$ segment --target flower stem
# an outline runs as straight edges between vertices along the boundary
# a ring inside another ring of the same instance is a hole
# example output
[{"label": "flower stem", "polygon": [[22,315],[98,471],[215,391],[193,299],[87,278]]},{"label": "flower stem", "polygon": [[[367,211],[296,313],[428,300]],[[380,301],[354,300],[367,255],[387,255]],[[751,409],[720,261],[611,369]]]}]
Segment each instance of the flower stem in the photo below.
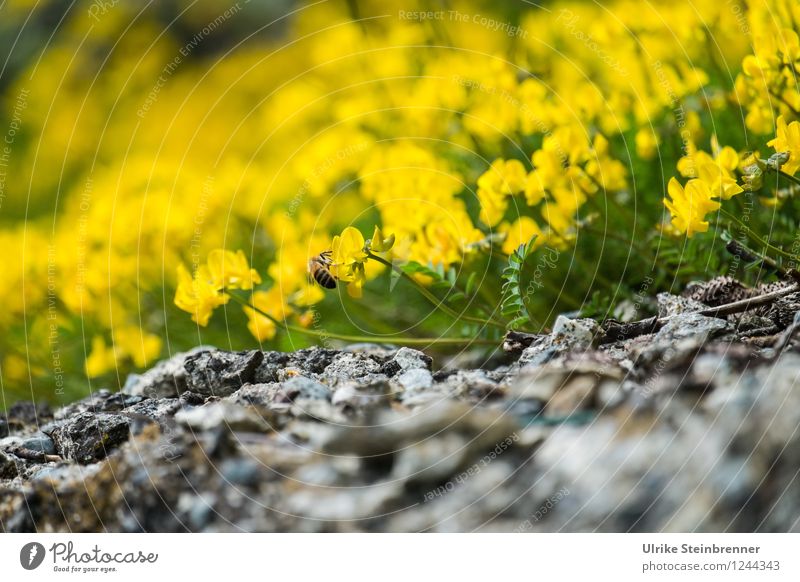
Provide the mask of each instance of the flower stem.
[{"label": "flower stem", "polygon": [[265,317],[278,326],[290,331],[312,337],[327,339],[336,339],[344,341],[361,343],[379,341],[386,343],[401,345],[473,345],[477,344],[488,345],[496,345],[497,341],[485,339],[444,337],[436,338],[409,338],[405,337],[388,339],[374,336],[364,336],[341,334],[320,330],[308,329],[290,324],[285,321],[281,321],[236,295],[229,293],[233,300],[244,307],[248,308]]},{"label": "flower stem", "polygon": [[767,240],[763,238],[752,230],[734,215],[721,208],[720,208],[719,212],[728,219],[736,223],[748,236],[766,248],[784,257],[794,261],[798,260],[797,256],[787,252],[780,248],[773,245]]},{"label": "flower stem", "polygon": [[459,313],[448,306],[422,285],[396,265],[372,253],[368,253],[368,258],[376,261],[390,268],[396,273],[412,284],[418,291],[436,307],[440,309],[455,319],[466,321],[486,326],[491,326],[505,330],[506,326],[502,323],[492,320],[485,320]]},{"label": "flower stem", "polygon": [[778,170],[777,172],[779,176],[783,177],[797,185],[800,185],[800,178],[797,177],[787,173],[782,170]]},{"label": "flower stem", "polygon": [[[779,176],[784,178],[792,182],[797,185],[800,185],[800,178],[797,177],[782,170],[769,165],[767,160],[759,160],[765,167],[766,165],[766,170],[774,172]],[[797,114],[800,115],[800,113]]]}]

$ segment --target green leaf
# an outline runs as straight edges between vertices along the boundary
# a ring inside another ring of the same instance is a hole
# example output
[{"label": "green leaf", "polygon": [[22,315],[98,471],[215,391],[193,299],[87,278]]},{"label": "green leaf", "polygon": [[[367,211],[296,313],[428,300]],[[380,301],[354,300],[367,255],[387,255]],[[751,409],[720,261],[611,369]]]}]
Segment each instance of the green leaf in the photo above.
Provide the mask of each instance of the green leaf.
[{"label": "green leaf", "polygon": [[468,278],[465,288],[465,292],[467,296],[472,296],[476,290],[477,276],[477,272],[473,271]]},{"label": "green leaf", "polygon": [[522,290],[520,286],[521,272],[527,259],[532,251],[536,235],[526,243],[521,245],[509,256],[508,264],[503,271],[501,277],[503,281],[501,305],[501,313],[506,316],[514,317],[509,325],[510,328],[520,327],[530,322],[531,318],[524,303]]},{"label": "green leaf", "polygon": [[457,302],[466,299],[466,295],[464,293],[460,292],[456,292],[452,293],[447,296],[447,301],[450,302]]}]

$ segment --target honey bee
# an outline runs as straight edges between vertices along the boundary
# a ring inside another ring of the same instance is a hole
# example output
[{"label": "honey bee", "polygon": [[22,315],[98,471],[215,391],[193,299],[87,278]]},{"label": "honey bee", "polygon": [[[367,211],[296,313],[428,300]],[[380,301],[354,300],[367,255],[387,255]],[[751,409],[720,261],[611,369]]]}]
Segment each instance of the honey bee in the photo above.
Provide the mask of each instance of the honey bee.
[{"label": "honey bee", "polygon": [[331,251],[325,251],[311,258],[308,262],[308,270],[311,277],[321,286],[327,289],[334,289],[337,285],[335,278],[328,268],[332,265],[331,256]]}]

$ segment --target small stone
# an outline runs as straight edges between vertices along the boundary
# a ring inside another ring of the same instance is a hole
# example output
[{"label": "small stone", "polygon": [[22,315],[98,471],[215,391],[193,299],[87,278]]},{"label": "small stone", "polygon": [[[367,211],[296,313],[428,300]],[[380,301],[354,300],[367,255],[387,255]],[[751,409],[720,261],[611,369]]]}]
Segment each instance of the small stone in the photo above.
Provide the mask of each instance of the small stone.
[{"label": "small stone", "polygon": [[444,382],[453,395],[464,398],[481,402],[486,399],[503,397],[506,392],[505,388],[489,376],[485,370],[461,370],[447,376]]},{"label": "small stone", "polygon": [[379,382],[366,386],[362,386],[355,382],[344,384],[337,388],[332,397],[332,404],[341,410],[346,413],[355,413],[373,409],[382,406],[388,406],[391,399],[391,389],[388,383],[384,382]]},{"label": "small stone", "polygon": [[291,402],[302,399],[319,400],[330,400],[332,395],[330,389],[326,386],[314,380],[300,376],[296,376],[282,383],[280,388],[275,397],[275,402]]},{"label": "small stone", "polygon": [[17,463],[8,455],[2,451],[0,451],[0,479],[14,479],[18,474]]},{"label": "small stone", "polygon": [[9,432],[9,428],[8,423],[5,418],[1,417],[0,418],[0,438],[2,438],[8,436]]},{"label": "small stone", "polygon": [[228,396],[237,390],[243,385],[254,381],[255,371],[262,362],[264,356],[262,351],[257,350],[238,352],[226,352],[219,350],[209,350],[200,352],[187,357],[184,363],[184,367],[186,371],[186,388],[191,391],[206,396]]},{"label": "small stone", "polygon": [[572,319],[559,315],[554,325],[552,335],[557,338],[561,338],[571,343],[576,346],[584,347],[588,347],[599,330],[597,322],[591,319]]},{"label": "small stone", "polygon": [[147,417],[163,425],[175,412],[181,408],[181,401],[176,398],[160,398],[158,399],[147,399],[139,403],[125,409],[125,413],[131,416],[139,415]]},{"label": "small stone", "polygon": [[213,349],[205,346],[201,346],[185,352],[177,353],[169,359],[160,361],[151,369],[141,375],[133,374],[129,375],[122,390],[125,394],[153,398],[176,397],[187,389],[186,380],[186,372],[184,365],[186,359],[194,355]]},{"label": "small stone", "polygon": [[584,375],[572,378],[553,395],[546,406],[545,411],[548,416],[565,417],[587,409],[591,408],[592,402],[594,396],[596,383],[594,377]]},{"label": "small stone", "polygon": [[275,381],[270,383],[262,383],[246,384],[226,399],[241,405],[255,405],[265,407],[272,405],[276,400],[283,389],[283,385]]},{"label": "small stone", "polygon": [[404,372],[394,379],[403,387],[406,392],[419,392],[431,388],[433,384],[433,376],[429,370],[422,368],[413,368]]},{"label": "small stone", "polygon": [[708,306],[691,298],[678,296],[663,292],[657,295],[658,305],[658,313],[659,317],[664,317],[700,311],[708,308]]},{"label": "small stone", "polygon": [[518,362],[520,366],[530,365],[534,366],[546,363],[558,356],[577,350],[586,350],[590,348],[600,329],[596,321],[589,319],[570,319],[564,316],[558,316],[551,335],[537,337],[528,347],[523,350]]},{"label": "small stone", "polygon": [[703,343],[708,339],[725,331],[729,331],[733,328],[725,319],[704,316],[697,313],[685,313],[671,317],[653,338],[653,343],[667,342],[671,343],[683,339],[691,338]]},{"label": "small stone", "polygon": [[325,368],[324,375],[334,381],[341,380],[361,380],[372,377],[380,373],[381,366],[373,359],[361,353],[341,353],[334,358],[330,365]]},{"label": "small stone", "polygon": [[56,449],[53,440],[47,435],[42,432],[38,432],[30,436],[22,438],[20,442],[21,447],[29,450],[41,452],[50,455],[56,454]]},{"label": "small stone", "polygon": [[182,404],[187,405],[195,406],[200,405],[204,403],[205,399],[202,395],[187,390],[180,395],[180,400]]},{"label": "small stone", "polygon": [[220,467],[220,473],[225,480],[233,484],[248,487],[254,487],[258,485],[261,479],[261,465],[255,461],[244,459],[230,459],[223,462]]},{"label": "small stone", "polygon": [[196,431],[209,431],[221,427],[231,431],[260,432],[268,432],[273,428],[268,421],[251,408],[246,408],[228,401],[220,401],[207,404],[203,406],[177,412],[174,417],[176,421]]},{"label": "small stone", "polygon": [[128,439],[130,420],[123,415],[107,413],[95,413],[83,412],[67,420],[62,424],[52,429],[51,437],[55,444],[56,451],[63,457],[83,464],[87,464],[105,458],[109,452],[120,445]]},{"label": "small stone", "polygon": [[6,414],[6,419],[10,427],[15,427],[19,428],[33,426],[39,426],[44,424],[53,419],[53,413],[49,406],[45,403],[36,404],[30,401],[21,401],[12,405],[8,410]]},{"label": "small stone", "polygon": [[413,369],[431,369],[432,361],[430,357],[419,351],[405,347],[401,347],[390,360],[382,365],[381,372],[389,376],[393,376],[401,372]]}]

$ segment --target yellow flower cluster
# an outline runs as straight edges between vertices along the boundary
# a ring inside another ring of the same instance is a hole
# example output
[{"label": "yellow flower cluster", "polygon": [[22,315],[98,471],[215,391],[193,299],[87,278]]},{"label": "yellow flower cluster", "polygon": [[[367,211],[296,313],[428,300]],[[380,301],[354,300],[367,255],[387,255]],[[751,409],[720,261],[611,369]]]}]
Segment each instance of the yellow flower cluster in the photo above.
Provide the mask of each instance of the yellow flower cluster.
[{"label": "yellow flower cluster", "polygon": [[[664,203],[671,215],[674,232],[690,235],[708,230],[707,214],[720,209],[720,201],[726,201],[746,190],[759,190],[763,184],[761,176],[765,170],[777,171],[790,178],[800,169],[800,124],[795,120],[787,123],[786,117],[797,118],[800,114],[800,92],[798,88],[798,67],[800,63],[800,39],[797,28],[800,17],[800,5],[792,0],[767,0],[750,3],[747,19],[739,12],[739,30],[752,39],[753,53],[744,56],[732,95],[736,103],[746,108],[746,126],[758,134],[770,134],[777,123],[776,137],[766,144],[786,158],[769,162],[750,152],[737,152],[733,147],[721,147],[713,136],[710,153],[697,149],[691,141],[687,142],[687,153],[678,161],[677,168],[682,177],[691,178],[684,189],[673,177],[668,186],[669,199],[665,198]],[[772,198],[761,198],[766,204],[776,204],[777,196]],[[738,181],[737,172],[742,174],[741,185]]]},{"label": "yellow flower cluster", "polygon": [[796,29],[800,16],[800,6],[795,0],[776,0],[752,3],[747,24],[753,48],[753,54],[748,55],[742,62],[742,71],[736,79],[735,91],[738,101],[747,107],[746,123],[748,128],[757,133],[766,134],[773,130],[775,113],[797,117],[800,112],[800,91],[797,83],[798,67],[800,63],[800,38]]},{"label": "yellow flower cluster", "polygon": [[685,233],[690,237],[699,232],[707,232],[709,224],[705,216],[721,207],[718,200],[727,200],[744,191],[737,181],[736,171],[740,166],[740,155],[731,146],[721,147],[714,135],[711,141],[711,153],[699,149],[693,144],[688,144],[689,153],[680,159],[677,164],[677,169],[682,176],[690,179],[684,188],[674,177],[669,182],[668,187],[669,199],[664,198],[664,203],[672,215],[672,227],[679,233]]},{"label": "yellow flower cluster", "polygon": [[250,268],[244,253],[240,250],[235,253],[217,249],[208,254],[207,263],[198,267],[192,276],[183,263],[179,263],[177,273],[178,283],[174,302],[179,308],[192,314],[192,320],[201,326],[206,326],[215,308],[227,303],[230,297],[226,291],[235,289],[250,290],[256,284],[261,283],[261,278],[255,270]]},{"label": "yellow flower cluster", "polygon": [[[497,159],[478,180],[478,197],[481,207],[480,220],[488,226],[498,225],[507,214],[509,202],[515,195],[524,194],[525,205],[536,209],[548,228],[547,236],[539,236],[535,244],[539,246],[548,240],[556,244],[563,244],[572,238],[571,230],[576,226],[578,209],[601,189],[607,192],[617,192],[626,188],[626,167],[610,156],[608,140],[598,133],[591,142],[575,127],[563,127],[544,137],[542,147],[532,154],[533,169],[528,173],[521,161]],[[534,235],[542,235],[543,231],[532,217],[523,214],[512,224],[504,222],[498,226],[501,233],[525,233],[529,239]],[[509,236],[503,249],[507,253],[520,244],[517,236]],[[514,214],[518,215],[528,211],[517,207]]]}]

